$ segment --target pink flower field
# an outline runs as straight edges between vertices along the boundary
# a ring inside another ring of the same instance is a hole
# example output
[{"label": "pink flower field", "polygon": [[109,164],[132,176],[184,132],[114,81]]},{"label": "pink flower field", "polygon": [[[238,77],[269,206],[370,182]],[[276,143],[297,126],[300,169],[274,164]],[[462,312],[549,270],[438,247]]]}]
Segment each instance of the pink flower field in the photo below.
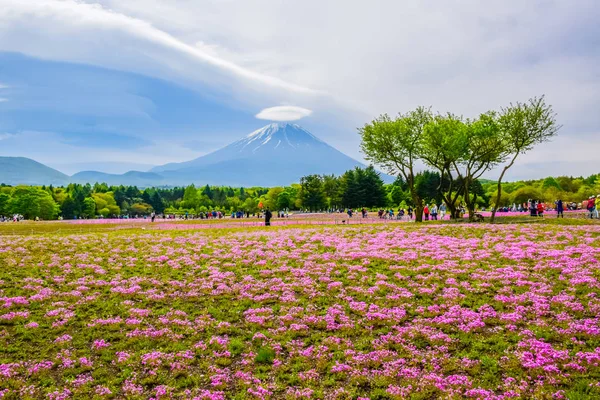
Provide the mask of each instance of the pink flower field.
[{"label": "pink flower field", "polygon": [[193,231],[172,229],[99,231],[28,235],[22,234],[0,236],[0,398],[9,399],[432,399],[600,399],[600,224],[435,224],[370,224],[220,229],[215,226]]}]

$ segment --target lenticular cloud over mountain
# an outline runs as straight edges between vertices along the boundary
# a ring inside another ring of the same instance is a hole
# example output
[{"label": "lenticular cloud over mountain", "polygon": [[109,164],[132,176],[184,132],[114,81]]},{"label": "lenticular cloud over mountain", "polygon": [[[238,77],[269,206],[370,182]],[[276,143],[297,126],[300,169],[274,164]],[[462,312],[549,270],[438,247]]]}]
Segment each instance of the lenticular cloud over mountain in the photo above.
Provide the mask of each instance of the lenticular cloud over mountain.
[{"label": "lenticular cloud over mountain", "polygon": [[294,106],[278,106],[274,107],[266,108],[259,112],[256,116],[256,118],[265,120],[285,122],[286,121],[296,121],[308,116],[312,114],[312,110],[300,107]]}]

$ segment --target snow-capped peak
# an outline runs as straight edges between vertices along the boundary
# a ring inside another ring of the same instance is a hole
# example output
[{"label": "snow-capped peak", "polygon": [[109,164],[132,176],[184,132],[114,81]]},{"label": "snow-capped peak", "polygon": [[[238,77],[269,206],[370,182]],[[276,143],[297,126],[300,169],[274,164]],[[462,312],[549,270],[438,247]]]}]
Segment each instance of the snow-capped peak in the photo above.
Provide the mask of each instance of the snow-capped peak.
[{"label": "snow-capped peak", "polygon": [[255,152],[267,144],[271,143],[270,147],[274,149],[278,149],[286,147],[297,148],[301,146],[309,146],[312,144],[324,145],[322,141],[303,128],[296,124],[286,123],[273,123],[256,130],[245,137],[234,143],[239,152],[247,151],[250,149]]}]

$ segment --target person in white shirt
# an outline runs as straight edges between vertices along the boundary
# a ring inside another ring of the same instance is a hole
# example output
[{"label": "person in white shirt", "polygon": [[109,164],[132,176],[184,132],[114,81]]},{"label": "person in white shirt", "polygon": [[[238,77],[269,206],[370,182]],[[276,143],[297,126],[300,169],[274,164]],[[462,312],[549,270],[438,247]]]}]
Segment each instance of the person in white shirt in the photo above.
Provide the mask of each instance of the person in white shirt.
[{"label": "person in white shirt", "polygon": [[433,204],[430,210],[431,215],[432,219],[433,220],[437,220],[438,210],[437,205],[435,204]]}]

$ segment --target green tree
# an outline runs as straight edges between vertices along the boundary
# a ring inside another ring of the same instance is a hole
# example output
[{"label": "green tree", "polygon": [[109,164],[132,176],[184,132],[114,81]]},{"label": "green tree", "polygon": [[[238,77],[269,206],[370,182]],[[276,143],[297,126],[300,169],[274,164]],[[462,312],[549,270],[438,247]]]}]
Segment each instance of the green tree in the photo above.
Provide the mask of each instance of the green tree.
[{"label": "green tree", "polygon": [[183,197],[183,206],[187,208],[194,208],[198,207],[198,191],[195,186],[193,184],[186,187]]},{"label": "green tree", "polygon": [[75,217],[76,213],[76,203],[74,199],[70,196],[68,196],[63,202],[60,208],[61,210],[62,217],[65,219],[72,219]]},{"label": "green tree", "polygon": [[388,194],[390,205],[391,203],[393,206],[397,206],[403,202],[407,203],[405,202],[409,199],[406,194],[399,185],[390,185],[390,189]]},{"label": "green tree", "polygon": [[433,202],[437,204],[441,202],[440,182],[441,178],[439,173],[427,170],[417,173],[415,179],[416,183],[416,187],[420,197],[427,202]]},{"label": "green tree", "polygon": [[11,196],[7,193],[0,193],[0,215],[7,216],[9,215],[10,211],[9,204]]},{"label": "green tree", "polygon": [[322,178],[318,175],[309,175],[301,178],[301,191],[300,195],[303,207],[312,211],[315,211],[323,209],[325,205],[325,198],[323,192]]},{"label": "green tree", "polygon": [[59,206],[48,192],[39,188],[23,186],[16,186],[12,192],[8,208],[12,214],[21,214],[27,219],[33,219],[37,217],[46,220],[56,219],[59,211]]},{"label": "green tree", "polygon": [[116,201],[112,192],[104,192],[100,193],[93,193],[92,197],[96,204],[96,213],[105,217],[116,215],[119,215],[121,211],[119,206],[116,203]]},{"label": "green tree", "polygon": [[83,204],[81,212],[81,216],[89,218],[93,218],[96,214],[96,203],[93,198],[89,197],[88,197],[83,200]]},{"label": "green tree", "polygon": [[364,200],[363,189],[360,185],[360,180],[358,169],[346,171],[342,176],[341,181],[341,196],[342,206],[350,208],[355,208],[363,204]]},{"label": "green tree", "polygon": [[545,189],[554,188],[559,190],[563,190],[562,189],[560,185],[556,179],[552,177],[548,177],[546,178],[545,178],[542,184],[542,189],[547,190]]},{"label": "green tree", "polygon": [[[551,106],[546,104],[544,96],[531,98],[527,103],[520,103],[512,104],[508,107],[502,109],[499,121],[503,141],[502,148],[509,161],[503,168],[501,173],[497,181],[497,197],[495,204],[499,203],[502,193],[502,180],[506,172],[512,167],[519,156],[529,151],[539,144],[551,140],[558,132],[561,127],[556,121],[556,115]],[[493,209],[490,221],[493,223],[495,218],[496,208]]]},{"label": "green tree", "polygon": [[285,190],[281,187],[272,187],[274,188],[270,188],[266,195],[264,197],[264,207],[269,209],[274,210],[278,208],[278,198],[281,193]]},{"label": "green tree", "polygon": [[247,212],[252,213],[256,213],[258,210],[258,201],[256,198],[248,197],[244,201],[242,205],[242,209]]},{"label": "green tree", "polygon": [[388,115],[383,115],[358,130],[362,138],[361,148],[367,159],[382,168],[390,174],[403,177],[408,186],[416,212],[416,221],[421,223],[423,212],[423,202],[418,193],[415,183],[415,164],[422,151],[422,139],[425,125],[432,119],[430,110],[420,106],[415,110],[398,116],[395,120],[390,119]]},{"label": "green tree", "polygon": [[290,209],[293,205],[290,193],[286,191],[283,191],[278,195],[277,200],[276,208],[280,210],[283,210]]},{"label": "green tree", "polygon": [[335,208],[339,207],[342,203],[342,185],[340,179],[332,175],[325,175],[321,178],[323,179],[323,191],[326,198],[326,201],[329,208]]},{"label": "green tree", "polygon": [[164,212],[165,206],[164,202],[159,192],[158,191],[154,191],[151,196],[149,205],[150,204],[154,210],[155,211],[160,214]]},{"label": "green tree", "polygon": [[131,205],[130,210],[133,214],[138,215],[147,215],[151,213],[153,211],[152,206],[146,203],[136,203]]},{"label": "green tree", "polygon": [[528,200],[538,200],[542,198],[542,193],[538,189],[531,186],[526,186],[521,188],[514,192],[511,196],[514,203],[518,204],[522,204],[527,203]]},{"label": "green tree", "polygon": [[373,166],[368,166],[364,171],[363,181],[361,185],[364,189],[364,202],[362,205],[369,208],[386,206],[386,193],[383,180],[381,178],[380,173],[375,170]]},{"label": "green tree", "polygon": [[213,191],[212,191],[210,186],[208,184],[203,188],[202,193],[202,195],[204,195],[208,197],[209,199],[213,200]]}]

